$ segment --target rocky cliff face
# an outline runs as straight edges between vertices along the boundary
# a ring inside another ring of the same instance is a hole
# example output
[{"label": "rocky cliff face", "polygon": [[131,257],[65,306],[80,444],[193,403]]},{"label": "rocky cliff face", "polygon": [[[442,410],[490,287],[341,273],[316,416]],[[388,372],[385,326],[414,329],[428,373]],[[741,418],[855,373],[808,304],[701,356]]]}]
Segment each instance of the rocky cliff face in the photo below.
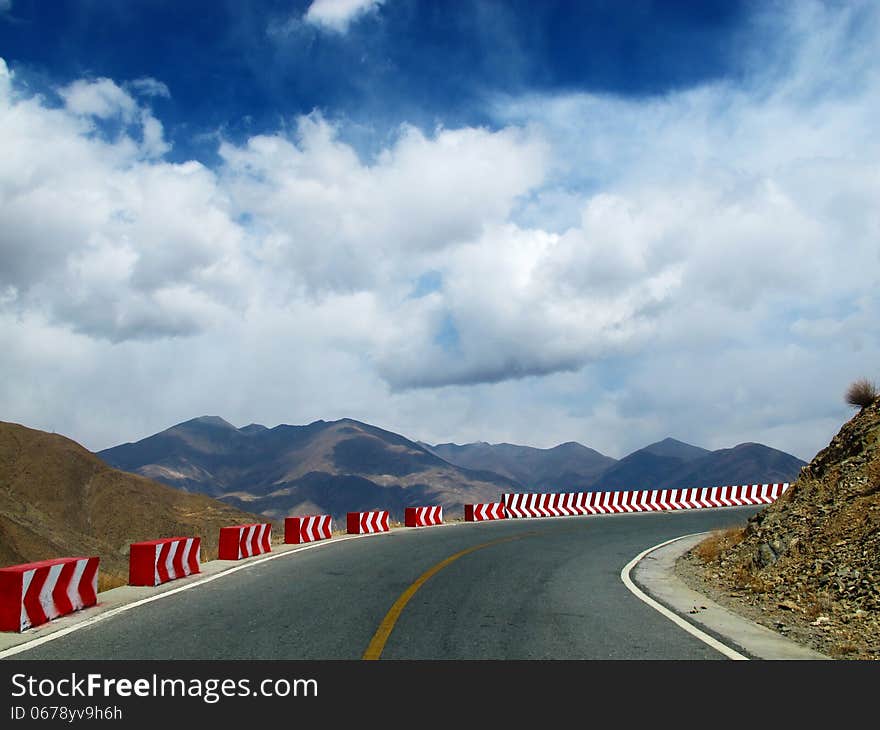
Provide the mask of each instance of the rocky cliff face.
[{"label": "rocky cliff face", "polygon": [[680,560],[679,573],[694,586],[720,602],[834,658],[880,659],[880,399],[876,399],[847,422],[829,444],[806,467],[783,497],[751,518],[744,529],[714,535]]}]

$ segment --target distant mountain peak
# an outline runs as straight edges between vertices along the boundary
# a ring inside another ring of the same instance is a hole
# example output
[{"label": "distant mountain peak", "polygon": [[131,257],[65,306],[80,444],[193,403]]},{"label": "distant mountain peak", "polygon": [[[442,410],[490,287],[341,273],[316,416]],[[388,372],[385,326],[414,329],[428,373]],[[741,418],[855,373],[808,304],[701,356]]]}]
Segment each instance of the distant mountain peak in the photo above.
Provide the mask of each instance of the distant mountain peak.
[{"label": "distant mountain peak", "polygon": [[199,425],[215,427],[227,429],[238,430],[237,428],[221,417],[217,416],[206,415],[194,418],[179,424],[175,427],[194,425]]},{"label": "distant mountain peak", "polygon": [[[743,442],[728,449],[720,450],[718,451],[726,451],[738,453],[745,452],[750,452],[755,453],[759,452],[767,454],[782,454],[792,456],[792,455],[770,446],[756,442]],[[795,458],[801,461],[800,457],[795,456]]]},{"label": "distant mountain peak", "polygon": [[366,426],[363,422],[357,420],[349,417],[344,417],[330,422],[330,424],[335,425],[347,425]]},{"label": "distant mountain peak", "polygon": [[662,440],[651,444],[640,450],[642,452],[665,458],[673,458],[688,462],[701,458],[711,453],[710,451],[679,440],[671,437],[667,437]]},{"label": "distant mountain peak", "polygon": [[240,432],[248,434],[259,433],[270,430],[264,425],[255,423],[252,423],[239,429]]},{"label": "distant mountain peak", "polygon": [[559,444],[549,449],[545,449],[545,451],[569,451],[586,452],[601,453],[594,449],[576,441],[568,441]]}]

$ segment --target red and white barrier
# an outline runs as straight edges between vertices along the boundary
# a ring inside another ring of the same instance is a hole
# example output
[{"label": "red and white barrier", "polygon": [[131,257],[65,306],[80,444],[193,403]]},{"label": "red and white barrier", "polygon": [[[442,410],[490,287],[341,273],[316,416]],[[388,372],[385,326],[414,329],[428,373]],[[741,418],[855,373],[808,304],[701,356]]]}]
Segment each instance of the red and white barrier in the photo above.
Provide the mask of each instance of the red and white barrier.
[{"label": "red and white barrier", "polygon": [[99,556],[54,559],[7,567],[0,569],[0,630],[21,632],[30,627],[36,627],[53,619],[97,604],[97,580]]},{"label": "red and white barrier", "polygon": [[549,498],[544,508],[550,512],[551,516],[575,516],[587,514],[583,504],[584,493],[562,493],[547,495]]},{"label": "red and white barrier", "polygon": [[479,503],[475,504],[464,504],[465,521],[470,522],[491,520],[506,519],[508,516],[504,503]]},{"label": "red and white barrier", "polygon": [[582,506],[584,493],[564,493],[558,494],[528,493],[526,494],[504,494],[504,503],[508,516],[512,518],[535,517],[566,516],[582,515],[587,513]]},{"label": "red and white barrier", "polygon": [[173,537],[130,544],[129,584],[139,586],[155,586],[176,579],[200,572],[200,537]]},{"label": "red and white barrier", "polygon": [[362,512],[347,512],[347,530],[348,534],[360,534],[386,532],[389,531],[389,511],[366,511]]},{"label": "red and white barrier", "polygon": [[225,560],[237,560],[271,552],[271,523],[258,523],[220,528],[218,559]]},{"label": "red and white barrier", "polygon": [[308,515],[306,516],[295,516],[285,518],[285,544],[297,544],[331,538],[332,523],[330,515]]},{"label": "red and white barrier", "polygon": [[443,512],[441,506],[428,506],[424,507],[407,507],[405,510],[405,526],[410,527],[419,527],[439,525],[443,523]]},{"label": "red and white barrier", "polygon": [[662,511],[770,504],[780,497],[789,487],[788,483],[762,484],[676,489],[592,492],[561,494],[503,494],[503,503],[509,517],[516,518],[625,513],[651,511]]}]

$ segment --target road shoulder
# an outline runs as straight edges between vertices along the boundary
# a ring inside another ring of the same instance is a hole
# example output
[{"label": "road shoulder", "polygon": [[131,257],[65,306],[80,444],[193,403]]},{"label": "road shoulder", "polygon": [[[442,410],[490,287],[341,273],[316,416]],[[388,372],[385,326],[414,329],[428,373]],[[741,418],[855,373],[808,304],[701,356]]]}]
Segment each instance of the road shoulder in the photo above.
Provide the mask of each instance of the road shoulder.
[{"label": "road shoulder", "polygon": [[705,538],[705,533],[687,536],[663,545],[646,554],[632,569],[631,578],[636,585],[651,597],[690,623],[747,656],[754,659],[827,660],[831,658],[796,643],[767,628],[736,614],[686,585],[676,573],[674,564],[678,558]]}]

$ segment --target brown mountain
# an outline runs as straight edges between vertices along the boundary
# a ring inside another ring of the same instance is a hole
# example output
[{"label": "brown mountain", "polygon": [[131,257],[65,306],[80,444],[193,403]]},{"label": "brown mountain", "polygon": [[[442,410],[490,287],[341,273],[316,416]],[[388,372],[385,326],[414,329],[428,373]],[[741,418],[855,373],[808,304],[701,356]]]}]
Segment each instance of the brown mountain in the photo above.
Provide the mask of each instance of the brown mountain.
[{"label": "brown mountain", "polygon": [[235,506],[275,518],[318,511],[342,518],[348,510],[388,509],[396,519],[402,519],[405,506],[441,504],[449,516],[460,515],[466,502],[497,501],[502,492],[520,489],[519,485],[498,474],[456,467],[400,435],[350,419],[327,422],[322,420],[303,426],[280,425],[270,429],[255,423],[238,429],[221,418],[208,416],[190,420],[137,442],[120,445],[97,453],[112,467],[149,477],[183,490],[208,494]]},{"label": "brown mountain", "polygon": [[114,577],[127,579],[129,543],[138,541],[177,536],[198,536],[202,537],[203,559],[216,558],[219,529],[224,526],[253,522],[261,518],[205,496],[186,494],[146,478],[115,470],[82,446],[63,436],[32,429],[13,423],[0,422],[0,567],[56,557],[95,555],[101,556],[101,576],[106,580]]},{"label": "brown mountain", "polygon": [[784,495],[750,519],[744,529],[715,534],[680,561],[679,571],[694,587],[710,594],[716,600],[833,658],[880,659],[880,399],[876,399],[844,425],[826,448],[818,453]]}]

